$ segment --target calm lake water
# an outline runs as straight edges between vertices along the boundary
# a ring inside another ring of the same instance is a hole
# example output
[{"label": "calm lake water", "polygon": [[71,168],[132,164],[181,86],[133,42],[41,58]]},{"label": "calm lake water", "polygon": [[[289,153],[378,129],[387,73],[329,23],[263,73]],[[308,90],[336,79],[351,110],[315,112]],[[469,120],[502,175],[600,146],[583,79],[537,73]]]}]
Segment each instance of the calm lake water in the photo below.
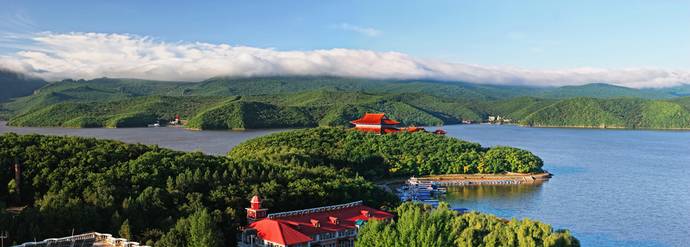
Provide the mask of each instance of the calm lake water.
[{"label": "calm lake water", "polygon": [[525,128],[512,126],[462,125],[463,126],[445,126],[450,136],[480,143],[487,146],[508,145],[531,150],[545,161],[545,168],[555,175],[549,182],[539,185],[463,187],[450,190],[447,199],[452,205],[494,214],[508,218],[528,217],[550,223],[555,227],[571,229],[584,246],[690,246],[690,132],[574,129],[539,128]]},{"label": "calm lake water", "polygon": [[[545,168],[556,175],[549,181],[540,185],[462,187],[450,189],[447,199],[454,206],[490,213],[507,218],[520,218],[527,217],[552,224],[556,228],[566,228],[571,230],[584,246],[690,246],[690,155],[690,132],[526,128],[511,126],[472,125],[445,126],[450,136],[480,143],[485,146],[506,145],[528,149],[544,159]],[[171,128],[88,129],[34,128],[14,128],[5,126],[0,121],[0,132],[35,133],[57,135],[72,135],[121,140],[132,143],[157,144],[163,147],[186,151],[198,150],[210,154],[223,155],[235,145],[250,138],[283,130],[229,131],[193,131]]]},{"label": "calm lake water", "polygon": [[165,127],[155,128],[84,128],[80,129],[74,128],[21,128],[6,126],[6,122],[0,121],[0,133],[14,132],[21,134],[31,134],[31,133],[62,136],[66,135],[118,140],[129,143],[155,144],[167,148],[183,151],[201,151],[208,154],[215,155],[224,155],[233,147],[246,140],[276,132],[285,131],[285,129],[259,130],[235,131],[201,131],[189,130],[181,128],[169,128]]}]

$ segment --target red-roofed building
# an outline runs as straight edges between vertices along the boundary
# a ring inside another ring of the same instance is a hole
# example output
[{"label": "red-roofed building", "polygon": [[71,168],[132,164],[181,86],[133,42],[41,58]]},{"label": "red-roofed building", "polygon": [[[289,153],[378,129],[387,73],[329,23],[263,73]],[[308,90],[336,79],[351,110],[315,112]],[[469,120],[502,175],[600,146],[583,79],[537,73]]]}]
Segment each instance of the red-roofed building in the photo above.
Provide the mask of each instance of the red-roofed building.
[{"label": "red-roofed building", "polygon": [[[370,220],[385,220],[393,218],[392,214],[385,211],[379,210],[363,205],[362,200],[351,203],[315,208],[269,214],[262,218],[251,218],[248,228],[242,232],[238,246],[243,247],[263,247],[267,246],[302,247],[318,246],[323,247],[353,247],[359,226]],[[248,219],[250,209],[248,207]]]},{"label": "red-roofed building", "polygon": [[350,122],[355,125],[355,129],[366,132],[370,132],[380,134],[399,132],[400,130],[396,127],[399,123],[399,122],[388,118],[384,113],[365,113],[365,115],[361,118]]}]

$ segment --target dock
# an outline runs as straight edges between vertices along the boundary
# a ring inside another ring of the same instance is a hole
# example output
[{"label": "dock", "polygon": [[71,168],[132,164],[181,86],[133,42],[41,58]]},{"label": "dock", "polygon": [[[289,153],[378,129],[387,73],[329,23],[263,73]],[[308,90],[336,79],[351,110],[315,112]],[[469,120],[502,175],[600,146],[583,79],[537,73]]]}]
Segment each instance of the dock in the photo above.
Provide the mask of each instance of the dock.
[{"label": "dock", "polygon": [[459,186],[482,185],[508,185],[527,184],[544,182],[552,177],[552,173],[544,172],[542,173],[530,173],[526,174],[518,173],[490,174],[457,174],[439,175],[420,177],[421,178],[411,177],[408,181],[409,184],[420,184],[424,185],[428,184],[439,187],[442,186]]}]

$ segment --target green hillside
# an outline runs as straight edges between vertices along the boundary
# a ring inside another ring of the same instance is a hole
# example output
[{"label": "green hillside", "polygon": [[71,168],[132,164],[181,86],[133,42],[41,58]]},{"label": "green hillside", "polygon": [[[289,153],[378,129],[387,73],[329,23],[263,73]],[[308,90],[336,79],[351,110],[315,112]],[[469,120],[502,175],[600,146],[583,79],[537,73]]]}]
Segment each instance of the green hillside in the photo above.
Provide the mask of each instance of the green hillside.
[{"label": "green hillside", "polygon": [[[405,125],[432,125],[455,124],[465,120],[480,122],[491,116],[501,116],[526,125],[547,126],[638,128],[686,128],[685,116],[688,102],[679,96],[690,92],[687,85],[661,89],[634,89],[604,84],[543,88],[519,86],[503,86],[427,80],[381,80],[358,78],[312,76],[290,77],[263,77],[241,78],[216,77],[200,82],[183,82],[101,78],[92,80],[65,80],[45,85],[27,96],[12,99],[0,105],[0,119],[9,119],[10,125],[25,126],[95,127],[120,127],[143,126],[158,121],[166,122],[178,114],[190,122],[187,127],[201,129],[231,129],[326,126],[347,126],[351,120],[359,117],[366,112],[385,112]],[[15,73],[15,78],[26,78]]]},{"label": "green hillside", "polygon": [[52,104],[46,107],[40,107],[12,118],[8,123],[9,125],[20,126],[79,127],[141,127],[159,120],[172,120],[177,113],[184,118],[193,116],[197,110],[220,100],[220,97],[183,97],[161,96],[152,96],[150,97],[138,97],[124,100],[114,101],[79,103],[72,102]]},{"label": "green hillside", "polygon": [[[33,78],[17,73],[0,68],[0,102],[4,102],[14,98],[31,95],[36,90],[46,85],[45,81],[37,78]],[[9,109],[4,105],[0,105],[0,119],[5,119],[12,115],[13,111]]]},{"label": "green hillside", "polygon": [[454,138],[422,132],[412,133],[399,133],[387,135],[379,135],[340,128],[311,128],[267,135],[247,141],[233,148],[227,155],[234,158],[255,157],[276,163],[295,162],[307,167],[322,166],[330,166],[338,168],[346,168],[366,177],[407,176],[411,175],[488,173],[515,172],[541,172],[543,163],[540,158],[527,151],[509,147],[499,147],[485,148],[476,143],[467,142]]},{"label": "green hillside", "polygon": [[90,127],[140,127],[159,121],[164,123],[172,119],[177,113],[185,120],[189,120],[187,127],[199,129],[243,129],[326,126],[347,126],[350,121],[361,116],[367,112],[386,112],[392,117],[407,125],[437,125],[458,123],[463,119],[480,120],[478,115],[456,102],[422,94],[396,94],[378,95],[355,92],[335,92],[319,90],[292,94],[249,96],[161,96],[131,97],[120,100],[100,102],[79,101],[50,104],[44,107],[37,107],[15,116],[8,122],[11,126]]},{"label": "green hillside", "polygon": [[37,89],[45,85],[47,83],[42,80],[37,78],[33,78],[17,73],[6,70],[0,68],[0,102],[5,101],[12,98],[20,97],[30,95]]},{"label": "green hillside", "polygon": [[557,102],[534,112],[521,119],[521,123],[532,126],[545,127],[549,126],[568,127],[618,128],[639,128],[662,129],[685,129],[690,128],[690,109],[686,103],[688,99],[675,101],[659,100],[649,100],[628,98],[614,99],[574,98]]},{"label": "green hillside", "polygon": [[577,97],[608,98],[631,97],[655,99],[670,98],[675,97],[670,93],[673,91],[647,90],[643,89],[643,90],[624,87],[601,83],[594,83],[578,86],[566,86],[555,88],[547,89],[530,96],[543,98],[556,99],[561,99]]}]

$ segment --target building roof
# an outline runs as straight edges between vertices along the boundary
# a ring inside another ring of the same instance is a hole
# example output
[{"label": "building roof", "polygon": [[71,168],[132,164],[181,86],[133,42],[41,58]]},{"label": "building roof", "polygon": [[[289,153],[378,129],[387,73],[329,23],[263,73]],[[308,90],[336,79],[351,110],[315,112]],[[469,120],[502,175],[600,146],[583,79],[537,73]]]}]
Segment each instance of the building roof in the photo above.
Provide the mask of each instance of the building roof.
[{"label": "building roof", "polygon": [[260,197],[259,199],[258,195],[256,195],[252,197],[250,201],[250,203],[260,203]]},{"label": "building roof", "polygon": [[392,127],[385,127],[367,126],[357,126],[356,129],[363,132],[368,132],[380,134],[383,132],[383,133],[390,133],[399,132],[400,130],[396,128]]},{"label": "building roof", "polygon": [[351,121],[352,124],[359,124],[380,125],[396,125],[400,123],[400,122],[390,119],[386,116],[385,117],[385,113],[365,113],[365,114],[362,118],[355,120]]},{"label": "building roof", "polygon": [[262,220],[258,221],[251,224],[250,227],[257,230],[257,235],[262,239],[270,241],[276,243],[284,245],[290,245],[309,242],[313,240],[312,238],[296,230],[290,226],[283,222],[275,220],[267,219]]},{"label": "building roof", "polygon": [[350,229],[356,229],[356,221],[366,221],[371,219],[380,220],[393,218],[392,214],[384,211],[375,209],[361,204],[361,202],[311,209],[309,209],[269,215],[269,217],[253,223],[249,227],[256,229],[260,237],[265,240],[285,245],[289,245],[309,242],[313,240],[310,236],[322,233],[335,232]]}]

